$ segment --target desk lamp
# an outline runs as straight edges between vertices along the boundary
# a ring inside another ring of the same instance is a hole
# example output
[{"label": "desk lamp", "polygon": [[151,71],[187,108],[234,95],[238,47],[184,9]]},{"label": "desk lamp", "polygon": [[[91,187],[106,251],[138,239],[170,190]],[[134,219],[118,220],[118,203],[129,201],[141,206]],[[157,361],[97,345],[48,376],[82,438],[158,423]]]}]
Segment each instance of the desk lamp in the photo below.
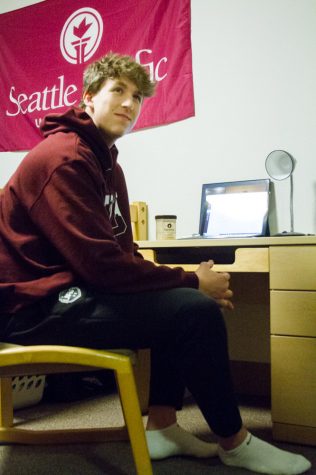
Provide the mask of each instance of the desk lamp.
[{"label": "desk lamp", "polygon": [[284,231],[280,233],[275,234],[275,236],[296,236],[305,235],[302,233],[294,232],[294,224],[293,201],[293,173],[295,166],[296,161],[289,153],[283,150],[273,150],[267,157],[265,163],[265,167],[267,172],[272,179],[280,181],[285,179],[290,178],[290,208],[291,228],[291,232]]}]

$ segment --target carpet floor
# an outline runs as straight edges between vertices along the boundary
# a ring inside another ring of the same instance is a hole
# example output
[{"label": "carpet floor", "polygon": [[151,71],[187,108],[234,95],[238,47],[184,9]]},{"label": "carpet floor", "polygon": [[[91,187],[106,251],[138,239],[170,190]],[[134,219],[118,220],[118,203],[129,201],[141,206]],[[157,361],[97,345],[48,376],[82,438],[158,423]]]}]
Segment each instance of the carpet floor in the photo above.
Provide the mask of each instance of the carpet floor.
[{"label": "carpet floor", "polygon": [[[107,443],[42,446],[22,446],[4,445],[0,446],[0,475],[134,475],[135,471],[129,443],[124,441]],[[80,401],[69,403],[42,403],[34,407],[21,409],[16,413],[18,421],[24,424],[28,420],[25,427],[34,428],[94,427],[101,426],[103,421],[109,425],[119,425],[123,422],[117,397],[114,393],[103,396],[99,396],[89,400]],[[176,457],[160,461],[153,462],[154,475],[248,475],[252,473],[247,470],[227,467],[222,464],[218,458],[203,460],[190,458]],[[269,403],[261,399],[240,399],[240,408],[244,422],[251,432],[267,441],[272,441],[271,430],[271,416]],[[215,440],[193,400],[187,397],[183,410],[178,413],[178,420],[180,425],[205,440]],[[316,447],[295,445],[275,442],[278,447],[303,454],[314,464],[308,475],[316,474]]]}]

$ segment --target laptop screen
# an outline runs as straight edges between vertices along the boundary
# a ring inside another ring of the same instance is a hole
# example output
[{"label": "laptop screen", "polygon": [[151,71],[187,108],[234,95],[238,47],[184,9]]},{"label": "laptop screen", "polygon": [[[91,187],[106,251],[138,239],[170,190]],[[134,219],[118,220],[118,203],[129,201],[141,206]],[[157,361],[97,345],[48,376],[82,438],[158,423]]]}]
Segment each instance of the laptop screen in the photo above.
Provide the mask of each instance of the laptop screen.
[{"label": "laptop screen", "polygon": [[204,184],[202,187],[202,191],[199,232],[200,236],[213,237],[231,237],[264,236],[269,235],[268,223],[270,185],[270,179],[261,179],[259,180],[253,180],[229,182]]}]

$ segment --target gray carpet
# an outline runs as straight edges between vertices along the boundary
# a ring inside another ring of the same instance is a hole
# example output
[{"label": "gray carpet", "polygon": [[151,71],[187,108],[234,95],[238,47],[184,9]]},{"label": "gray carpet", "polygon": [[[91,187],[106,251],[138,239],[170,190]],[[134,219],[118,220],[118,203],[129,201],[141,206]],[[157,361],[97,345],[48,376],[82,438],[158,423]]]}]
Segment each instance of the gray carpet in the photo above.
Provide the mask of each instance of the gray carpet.
[{"label": "gray carpet", "polygon": [[[129,444],[124,442],[112,442],[114,443],[43,446],[0,446],[0,475],[134,475],[135,471]],[[17,412],[18,419],[22,424],[27,418],[29,427],[43,428],[55,426],[54,428],[73,426],[82,427],[102,426],[102,421],[109,421],[109,424],[120,425],[122,419],[116,395],[109,395],[69,404],[59,403],[42,403],[32,408],[22,409]],[[154,475],[249,475],[250,471],[227,467],[223,466],[218,458],[205,460],[178,457],[160,461],[153,462]],[[240,406],[244,421],[252,432],[267,441],[271,441],[271,422],[269,406],[265,401],[251,400],[242,400]],[[202,416],[192,400],[187,399],[183,410],[179,412],[178,418],[180,425],[206,440],[214,440]],[[304,454],[313,464],[313,468],[308,474],[316,474],[316,447],[292,445],[294,444],[275,443],[279,447]]]}]

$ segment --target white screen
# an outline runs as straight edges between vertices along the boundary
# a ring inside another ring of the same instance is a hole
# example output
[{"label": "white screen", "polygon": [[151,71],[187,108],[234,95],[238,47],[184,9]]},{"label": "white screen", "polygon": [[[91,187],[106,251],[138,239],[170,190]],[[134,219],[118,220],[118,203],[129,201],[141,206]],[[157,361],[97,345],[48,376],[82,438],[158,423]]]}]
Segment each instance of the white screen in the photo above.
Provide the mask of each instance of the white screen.
[{"label": "white screen", "polygon": [[261,234],[263,225],[264,218],[267,213],[267,192],[239,192],[223,194],[210,194],[206,196],[208,217],[207,224],[204,234],[212,236],[230,235],[238,234],[242,235]]}]

